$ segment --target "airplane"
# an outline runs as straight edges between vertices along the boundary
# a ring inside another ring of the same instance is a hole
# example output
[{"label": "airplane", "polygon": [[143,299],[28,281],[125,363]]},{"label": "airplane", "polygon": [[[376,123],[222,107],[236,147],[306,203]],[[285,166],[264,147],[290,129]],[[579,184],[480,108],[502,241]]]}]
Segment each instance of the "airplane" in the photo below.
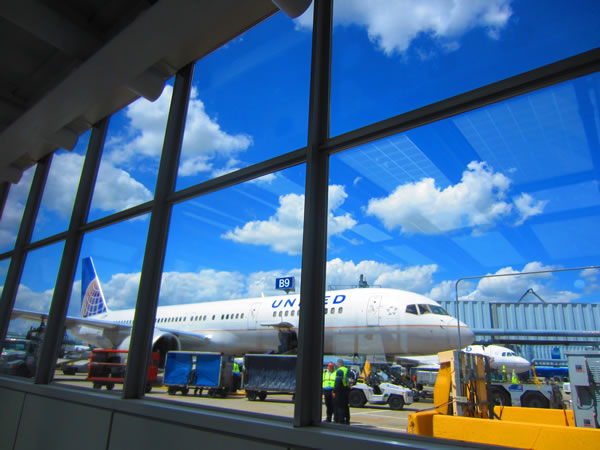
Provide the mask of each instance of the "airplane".
[{"label": "airplane", "polygon": [[[474,333],[468,326],[451,316],[436,302],[422,295],[402,290],[375,288],[358,288],[326,292],[324,300],[325,320],[324,353],[340,355],[378,354],[395,355],[420,355],[458,348],[458,326],[463,344],[471,344],[474,340]],[[293,353],[297,345],[297,337],[300,301],[296,293],[275,296],[164,306],[157,307],[152,350],[160,352],[162,361],[168,350],[216,351],[234,355],[243,355],[247,353]],[[82,295],[81,318],[67,317],[64,324],[70,333],[84,342],[102,348],[128,349],[135,310],[112,310],[108,308],[92,259],[88,257],[82,261]],[[44,314],[15,310],[12,317],[34,320],[45,319]]]},{"label": "airplane", "polygon": [[490,367],[494,370],[502,372],[504,367],[509,375],[514,371],[516,375],[528,372],[531,368],[531,363],[526,359],[518,355],[512,350],[506,347],[495,345],[472,345],[465,349],[466,352],[490,357]]},{"label": "airplane", "polygon": [[[526,359],[517,355],[514,351],[506,347],[495,345],[470,345],[462,350],[468,353],[482,355],[490,357],[490,369],[502,372],[504,366],[508,375],[510,375],[514,369],[516,375],[527,372],[531,369],[531,363]],[[439,362],[438,355],[427,355],[419,357],[401,357],[395,358],[399,363],[425,370],[439,370]]]}]

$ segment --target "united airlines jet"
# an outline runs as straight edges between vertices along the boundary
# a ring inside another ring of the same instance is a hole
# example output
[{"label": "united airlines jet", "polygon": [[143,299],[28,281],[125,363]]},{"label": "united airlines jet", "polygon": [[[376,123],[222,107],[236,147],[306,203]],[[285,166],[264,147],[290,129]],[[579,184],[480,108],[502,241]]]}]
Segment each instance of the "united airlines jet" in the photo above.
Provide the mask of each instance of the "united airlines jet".
[{"label": "united airlines jet", "polygon": [[[497,371],[501,371],[506,370],[509,375],[514,370],[516,374],[527,373],[531,368],[531,363],[526,359],[518,355],[512,350],[506,347],[495,345],[470,345],[462,350],[469,353],[487,356],[490,358],[490,368]],[[411,357],[405,356],[396,358],[397,362],[407,366],[411,366],[426,370],[439,370],[439,359],[436,353],[431,355],[416,357]]]},{"label": "united airlines jet", "polygon": [[[436,302],[422,295],[396,289],[359,288],[326,292],[324,300],[325,322],[324,354],[367,355],[379,354],[394,355],[422,355],[458,348],[458,330],[460,326],[462,345],[470,345],[474,339],[473,331],[463,323],[452,317]],[[152,349],[164,355],[168,350],[190,350],[215,351],[236,355],[267,352],[293,353],[296,347],[300,306],[299,294],[284,294],[277,296],[227,300],[157,307]],[[86,257],[83,261],[82,278],[82,302],[80,318],[66,317],[66,326],[71,333],[87,343],[103,348],[128,349],[135,310],[109,310],[91,259]],[[40,314],[14,310],[13,317],[40,319]]]}]

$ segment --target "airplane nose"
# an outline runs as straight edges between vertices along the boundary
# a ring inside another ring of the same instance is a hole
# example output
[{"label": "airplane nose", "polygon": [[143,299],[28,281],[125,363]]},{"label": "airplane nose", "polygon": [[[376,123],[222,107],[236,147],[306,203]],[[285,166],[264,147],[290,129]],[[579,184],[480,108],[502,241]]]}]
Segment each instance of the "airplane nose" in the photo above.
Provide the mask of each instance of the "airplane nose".
[{"label": "airplane nose", "polygon": [[462,322],[460,322],[460,336],[461,344],[462,348],[463,348],[472,344],[475,340],[475,335],[472,329]]},{"label": "airplane nose", "polygon": [[[459,347],[464,348],[472,344],[475,340],[475,336],[471,328],[462,322],[459,322],[454,318],[451,323],[446,324],[446,329],[448,342],[451,348],[458,349]],[[460,329],[460,343],[459,340],[459,327]]]}]

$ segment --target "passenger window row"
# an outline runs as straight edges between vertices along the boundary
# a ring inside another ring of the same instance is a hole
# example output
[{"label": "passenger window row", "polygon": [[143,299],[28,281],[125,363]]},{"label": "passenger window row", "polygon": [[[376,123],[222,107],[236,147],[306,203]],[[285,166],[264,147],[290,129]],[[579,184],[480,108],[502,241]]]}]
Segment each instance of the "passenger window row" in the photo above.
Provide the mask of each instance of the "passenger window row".
[{"label": "passenger window row", "polygon": [[[157,319],[156,323],[163,323],[184,322],[188,320],[188,316],[184,316],[180,317],[163,317]],[[233,314],[221,314],[221,320],[240,319],[244,319],[244,313],[239,313]],[[189,318],[190,322],[207,321],[209,316],[205,315],[198,315],[196,316],[192,316]],[[211,320],[215,320],[217,315],[212,315]],[[118,323],[129,323],[129,321],[121,321]]]},{"label": "passenger window row", "polygon": [[[299,316],[299,310],[287,310],[283,311],[279,310],[281,311],[274,311],[273,313],[273,317],[285,317],[292,316],[290,317]],[[336,312],[336,308],[332,307],[331,309],[325,308],[324,313],[327,314],[335,314]],[[337,311],[338,315],[343,313],[343,307],[339,307],[338,306]]]},{"label": "passenger window row", "polygon": [[[244,313],[236,313],[235,316],[232,312],[232,314],[222,314],[221,316],[221,320],[239,319],[243,319],[244,315]],[[213,315],[213,319],[214,321],[214,317]]]}]

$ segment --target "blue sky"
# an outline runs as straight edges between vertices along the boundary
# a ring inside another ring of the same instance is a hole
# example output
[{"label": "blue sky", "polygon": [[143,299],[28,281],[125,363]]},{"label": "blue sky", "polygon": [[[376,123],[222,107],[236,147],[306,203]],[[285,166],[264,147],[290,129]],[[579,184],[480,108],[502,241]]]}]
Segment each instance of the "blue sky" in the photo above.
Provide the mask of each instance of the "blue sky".
[{"label": "blue sky", "polygon": [[[329,285],[355,285],[362,273],[372,285],[411,290],[441,300],[454,299],[455,280],[463,277],[569,268],[598,265],[600,212],[600,75],[594,74],[438,122],[334,155],[330,162],[328,273]],[[599,6],[593,1],[545,2],[498,0],[494,1],[373,2],[349,1],[336,3],[332,69],[331,136],[336,135],[593,48],[600,43]],[[294,22],[279,13],[197,63],[177,186],[177,190],[306,145],[311,44],[309,13]],[[300,166],[174,206],[159,304],[168,304],[274,294],[275,276],[300,276],[305,165]],[[139,100],[112,118],[89,219],[103,217],[152,198],[173,80],[155,103]],[[116,309],[135,305],[149,217],[143,217],[91,233],[85,237],[81,257],[93,256],[109,305]],[[531,287],[546,301],[598,301],[598,282],[596,270],[462,282],[460,294],[464,299],[516,301]],[[89,135],[84,135],[73,152],[56,153],[34,236],[34,241],[66,229]],[[28,256],[17,307],[47,310],[63,245],[56,245]],[[0,245],[5,251],[12,245],[33,170],[11,192],[0,226]],[[69,313],[79,312],[79,270]]]}]

